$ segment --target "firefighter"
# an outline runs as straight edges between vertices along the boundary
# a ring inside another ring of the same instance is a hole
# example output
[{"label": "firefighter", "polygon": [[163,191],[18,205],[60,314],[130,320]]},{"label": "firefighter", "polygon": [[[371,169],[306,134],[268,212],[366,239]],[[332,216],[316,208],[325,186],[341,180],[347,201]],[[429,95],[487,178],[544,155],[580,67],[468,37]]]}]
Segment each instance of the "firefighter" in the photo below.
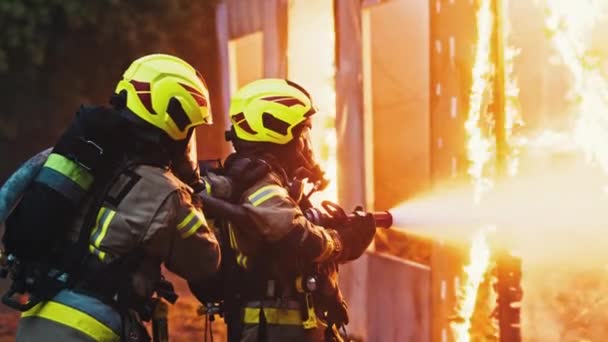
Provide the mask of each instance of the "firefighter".
[{"label": "firefighter", "polygon": [[[235,148],[235,153],[228,157],[225,163],[225,174],[231,175],[236,189],[241,178],[249,174],[246,170],[237,172],[231,170],[246,165],[267,164],[269,171],[254,184],[238,192],[234,203],[244,210],[249,221],[229,217],[227,246],[222,246],[224,251],[230,249],[234,267],[226,272],[227,292],[224,301],[230,341],[315,341],[340,339],[332,323],[347,324],[346,304],[338,293],[335,265],[356,259],[364,252],[373,239],[375,228],[372,216],[364,215],[347,227],[328,229],[315,225],[306,219],[302,211],[303,201],[307,201],[301,188],[304,180],[322,188],[327,183],[314,157],[310,137],[312,126],[311,118],[316,112],[309,93],[296,83],[282,79],[262,79],[253,82],[238,90],[231,100],[230,115],[232,126],[227,136]],[[322,287],[328,296],[316,296],[312,292]],[[332,303],[320,303],[316,298],[331,298]],[[230,268],[228,260],[224,260],[224,267]]]},{"label": "firefighter", "polygon": [[[193,130],[198,126],[212,123],[206,85],[200,74],[190,65],[177,57],[161,54],[153,54],[135,60],[123,75],[117,86],[112,100],[113,108],[99,107],[82,107],[79,116],[96,115],[109,119],[118,117],[124,118],[129,130],[117,142],[126,152],[128,166],[108,185],[108,189],[97,202],[95,198],[83,207],[83,212],[94,211],[94,221],[90,236],[86,240],[87,255],[76,280],[49,300],[41,303],[22,314],[17,333],[17,341],[145,341],[150,339],[140,320],[154,313],[152,294],[173,296],[161,274],[161,265],[191,282],[196,283],[217,271],[220,262],[219,245],[216,238],[209,228],[200,207],[193,199],[193,187],[199,179]],[[70,232],[76,237],[83,223],[83,214],[76,218]],[[75,183],[82,181],[79,174],[70,174]],[[55,170],[63,170],[60,164]],[[66,159],[58,162],[71,163]]]}]

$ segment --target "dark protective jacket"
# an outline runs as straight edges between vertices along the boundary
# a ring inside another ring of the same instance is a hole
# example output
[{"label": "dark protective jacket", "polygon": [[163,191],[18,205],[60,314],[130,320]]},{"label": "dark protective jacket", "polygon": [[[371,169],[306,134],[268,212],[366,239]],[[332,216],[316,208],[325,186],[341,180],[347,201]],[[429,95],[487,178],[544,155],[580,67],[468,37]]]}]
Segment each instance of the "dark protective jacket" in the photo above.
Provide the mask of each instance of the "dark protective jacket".
[{"label": "dark protective jacket", "polygon": [[[136,251],[142,254],[124,280],[105,277],[103,272],[90,274],[84,288],[65,289],[50,301],[41,303],[22,315],[17,334],[17,341],[119,341],[122,333],[122,322],[124,318],[119,312],[120,301],[130,299],[114,295],[111,291],[102,296],[97,296],[98,288],[127,287],[134,298],[149,298],[159,282],[162,262],[171,271],[191,282],[198,283],[218,270],[220,258],[218,242],[209,228],[201,210],[192,203],[192,189],[175,177],[169,169],[154,166],[140,165],[121,174],[111,187],[96,215],[96,220],[88,242],[89,256],[101,265],[114,265]],[[82,220],[76,220],[71,230],[73,240],[77,239]]]},{"label": "dark protective jacket", "polygon": [[313,303],[305,294],[298,291],[297,281],[301,281],[301,276],[314,265],[330,260],[340,249],[339,240],[335,238],[335,231],[315,225],[305,218],[297,202],[288,194],[287,185],[278,173],[272,172],[245,191],[239,201],[254,224],[247,226],[229,225],[230,246],[235,252],[235,258],[244,275],[239,282],[241,286],[237,291],[242,300],[239,304],[240,322],[233,322],[231,329],[237,326],[240,330],[239,334],[242,341],[322,341],[324,327],[320,321],[314,321]]}]

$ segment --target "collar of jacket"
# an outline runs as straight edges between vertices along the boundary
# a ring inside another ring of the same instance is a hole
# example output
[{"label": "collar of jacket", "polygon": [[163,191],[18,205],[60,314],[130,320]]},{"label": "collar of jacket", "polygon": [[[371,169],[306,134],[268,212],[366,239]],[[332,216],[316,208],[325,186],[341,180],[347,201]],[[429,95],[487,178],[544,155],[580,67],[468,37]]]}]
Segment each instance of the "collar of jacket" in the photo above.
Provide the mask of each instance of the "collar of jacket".
[{"label": "collar of jacket", "polygon": [[276,157],[268,153],[250,153],[236,152],[227,157],[225,164],[225,168],[228,175],[228,171],[231,167],[235,161],[241,158],[248,158],[252,160],[260,160],[270,165],[271,171],[276,174],[279,178],[281,182],[283,187],[288,187],[289,183],[289,180],[285,169],[280,162]]}]

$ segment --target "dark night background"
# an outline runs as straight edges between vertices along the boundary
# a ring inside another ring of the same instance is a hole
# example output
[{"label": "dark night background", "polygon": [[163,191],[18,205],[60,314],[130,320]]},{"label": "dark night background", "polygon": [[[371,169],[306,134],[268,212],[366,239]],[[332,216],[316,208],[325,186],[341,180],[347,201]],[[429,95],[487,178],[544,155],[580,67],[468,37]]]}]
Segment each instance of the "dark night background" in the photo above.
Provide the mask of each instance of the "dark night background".
[{"label": "dark night background", "polygon": [[149,53],[162,52],[173,54],[183,58],[200,70],[210,84],[215,76],[212,65],[214,37],[213,0],[192,1],[186,0],[134,0],[130,1],[110,0],[1,0],[0,5],[0,153],[0,181],[4,181],[20,163],[39,150],[51,146],[82,103],[106,104],[121,74],[133,59]]},{"label": "dark night background", "polygon": [[[215,45],[214,0],[128,0],[1,0],[0,8],[0,185],[19,164],[37,152],[52,145],[73,116],[80,104],[106,104],[123,72],[131,61],[143,55],[160,52],[173,54],[186,60],[202,73],[211,87],[219,76],[213,67],[216,56],[212,53]],[[171,314],[172,336],[184,341],[202,337],[202,320],[194,315],[197,304],[191,297],[183,296]],[[0,341],[14,340],[17,313],[0,304]],[[176,283],[178,290],[185,295],[184,283]],[[0,291],[7,285],[0,281]]]}]

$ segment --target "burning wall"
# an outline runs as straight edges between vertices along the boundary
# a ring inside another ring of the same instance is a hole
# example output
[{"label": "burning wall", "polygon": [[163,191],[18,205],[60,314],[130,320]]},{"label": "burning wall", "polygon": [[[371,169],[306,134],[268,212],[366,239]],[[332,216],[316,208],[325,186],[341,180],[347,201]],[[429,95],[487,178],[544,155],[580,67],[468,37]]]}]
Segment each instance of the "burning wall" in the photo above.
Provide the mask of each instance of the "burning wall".
[{"label": "burning wall", "polygon": [[[479,224],[494,224],[498,229],[491,237],[497,247],[517,248],[524,261],[524,338],[533,341],[586,339],[603,341],[605,332],[597,325],[607,319],[600,311],[604,303],[598,294],[605,287],[605,253],[602,247],[606,239],[601,231],[607,222],[602,209],[607,203],[602,190],[605,186],[607,123],[607,98],[606,77],[602,70],[604,58],[591,44],[605,4],[597,1],[555,1],[537,2],[535,11],[524,11],[521,2],[508,8],[517,12],[509,17],[514,25],[514,39],[504,41],[531,48],[522,50],[520,60],[511,65],[515,50],[504,49],[504,70],[493,55],[488,28],[496,17],[495,1],[480,0],[469,4],[477,11],[476,40],[473,45],[470,68],[458,69],[458,55],[466,60],[467,54],[452,53],[456,46],[468,44],[448,34],[433,42],[438,75],[463,75],[457,71],[471,71],[467,119],[463,125],[468,138],[466,153],[469,174],[475,188],[457,193],[437,195],[432,199],[413,200],[409,205],[414,217],[429,209],[433,214],[427,217],[441,239],[461,239],[470,236]],[[479,251],[476,236],[466,272],[460,308],[462,322],[456,322],[456,340],[469,340],[469,313],[470,295],[481,281],[479,273],[471,272],[471,266],[485,267],[487,256]],[[439,132],[448,112],[453,120],[459,118],[462,93],[445,94],[445,83],[437,82],[434,86],[435,95],[447,100],[435,102],[444,116],[439,123]],[[505,143],[511,180],[495,180],[499,143]],[[521,83],[523,118],[532,125],[524,129],[518,126],[518,87],[511,76],[519,76],[531,82]],[[496,127],[497,96],[503,96],[506,110],[505,126]],[[434,160],[445,153],[445,137],[435,134],[433,140]],[[433,8],[438,12],[458,10],[455,2],[436,2]],[[463,155],[455,151],[452,158],[452,175],[458,175]],[[506,71],[506,88],[495,87],[500,71]],[[528,22],[545,23],[545,36],[536,35],[543,27]],[[507,132],[501,141],[493,135],[501,129]],[[460,130],[455,129],[447,135],[458,138]],[[455,15],[459,23],[465,22],[465,15]],[[546,87],[534,88],[535,78]],[[447,41],[449,58],[442,56]],[[472,205],[466,203],[468,195],[475,199]],[[457,83],[458,87],[468,84],[466,80]],[[441,17],[439,21],[444,23],[450,19]],[[532,27],[536,30],[522,32]]]}]

